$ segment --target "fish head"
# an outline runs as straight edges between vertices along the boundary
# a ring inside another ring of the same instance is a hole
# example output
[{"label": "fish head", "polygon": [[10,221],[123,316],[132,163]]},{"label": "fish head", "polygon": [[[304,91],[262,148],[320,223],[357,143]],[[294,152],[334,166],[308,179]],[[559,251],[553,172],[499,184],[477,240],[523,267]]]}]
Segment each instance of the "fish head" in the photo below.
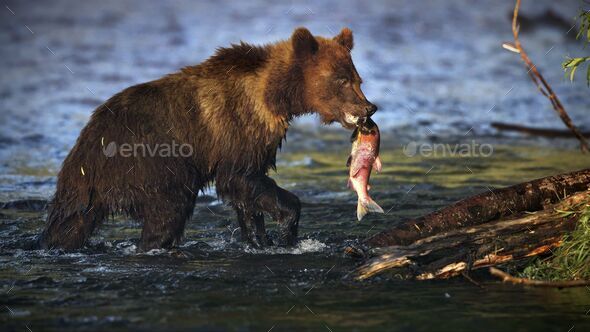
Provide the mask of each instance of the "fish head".
[{"label": "fish head", "polygon": [[371,158],[375,158],[379,155],[380,145],[380,132],[378,127],[376,123],[369,117],[365,121],[359,124],[354,130],[351,136],[352,150],[351,155],[356,155],[359,148],[360,147],[368,148],[371,153]]},{"label": "fish head", "polygon": [[358,122],[356,127],[353,132],[350,139],[351,143],[357,140],[370,141],[374,140],[378,141],[380,136],[379,129],[377,125],[370,117],[366,117],[363,121]]}]

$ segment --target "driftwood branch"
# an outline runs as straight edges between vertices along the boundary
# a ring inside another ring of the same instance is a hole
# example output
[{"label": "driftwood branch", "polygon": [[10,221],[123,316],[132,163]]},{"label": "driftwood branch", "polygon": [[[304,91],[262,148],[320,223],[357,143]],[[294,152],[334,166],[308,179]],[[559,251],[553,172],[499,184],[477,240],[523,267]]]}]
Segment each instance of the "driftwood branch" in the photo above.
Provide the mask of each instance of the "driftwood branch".
[{"label": "driftwood branch", "polygon": [[490,267],[509,262],[521,263],[534,256],[548,254],[561,245],[563,235],[576,228],[577,217],[573,214],[565,214],[559,211],[577,210],[581,204],[590,204],[590,168],[578,171],[539,179],[495,190],[491,190],[465,199],[434,212],[384,231],[366,240],[364,249],[348,250],[348,254],[363,258],[363,263],[354,273],[354,277],[360,280],[370,278],[378,274],[389,271],[406,278],[425,279],[441,279],[460,275],[472,270]]},{"label": "driftwood branch", "polygon": [[372,249],[370,258],[356,271],[355,276],[359,281],[393,269],[404,277],[419,279],[442,279],[456,276],[468,271],[520,260],[542,254],[547,254],[560,245],[562,236],[573,229],[577,225],[573,216],[565,216],[558,212],[590,201],[590,191],[584,191],[572,195],[557,203],[546,206],[543,210],[532,213],[522,213],[483,224],[451,229],[418,239],[407,245],[397,245]]},{"label": "driftwood branch", "polygon": [[519,26],[517,22],[520,0],[516,0],[515,8],[513,13],[512,28],[514,39],[514,45],[505,45],[504,47],[519,54],[526,65],[527,69],[527,73],[540,92],[550,100],[553,108],[558,114],[564,124],[568,127],[575,137],[579,140],[582,152],[587,152],[590,150],[590,146],[584,136],[574,124],[561,102],[550,86],[541,74],[525,52],[519,39]]},{"label": "driftwood branch", "polygon": [[506,283],[527,285],[528,286],[558,288],[581,287],[590,286],[590,280],[581,280],[559,281],[545,281],[535,280],[524,278],[514,277],[507,273],[499,269],[490,266],[490,273],[494,276],[499,278]]},{"label": "driftwood branch", "polygon": [[[492,122],[491,125],[494,128],[498,130],[511,131],[523,133],[530,135],[543,137],[554,138],[568,138],[575,137],[573,133],[569,130],[563,130],[548,128],[538,128],[519,125],[506,123],[496,122]],[[590,132],[580,132],[585,137],[590,137]]]}]

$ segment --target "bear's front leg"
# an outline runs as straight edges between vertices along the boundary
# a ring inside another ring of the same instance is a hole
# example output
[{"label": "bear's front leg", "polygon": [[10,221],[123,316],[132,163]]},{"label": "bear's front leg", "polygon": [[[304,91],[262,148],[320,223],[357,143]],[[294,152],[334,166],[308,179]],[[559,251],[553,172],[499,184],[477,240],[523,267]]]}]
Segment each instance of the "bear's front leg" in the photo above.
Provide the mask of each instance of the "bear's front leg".
[{"label": "bear's front leg", "polygon": [[254,211],[252,208],[247,206],[243,203],[233,203],[234,207],[236,211],[237,217],[241,232],[242,241],[248,242],[255,247],[260,248],[265,246],[272,245],[272,241],[266,232],[263,213]]},{"label": "bear's front leg", "polygon": [[[241,212],[244,226],[240,225],[242,232],[246,231],[248,241],[253,242],[253,238],[265,238],[264,221],[261,217],[254,217],[257,213],[266,212],[279,223],[279,245],[295,245],[297,238],[298,224],[300,215],[301,205],[297,196],[288,191],[277,186],[275,181],[265,175],[248,176],[240,177],[233,176],[230,182],[224,182],[217,179],[217,188],[220,194],[224,197],[229,197],[235,206],[241,206],[245,209],[237,212],[239,221]],[[248,217],[248,210],[251,215],[252,216]]]},{"label": "bear's front leg", "polygon": [[301,207],[300,201],[296,195],[275,185],[275,191],[273,192],[262,193],[255,202],[257,207],[263,211],[267,212],[272,216],[274,220],[278,221],[279,227],[279,245],[284,246],[288,245],[289,246],[295,245],[297,241],[298,229]]}]

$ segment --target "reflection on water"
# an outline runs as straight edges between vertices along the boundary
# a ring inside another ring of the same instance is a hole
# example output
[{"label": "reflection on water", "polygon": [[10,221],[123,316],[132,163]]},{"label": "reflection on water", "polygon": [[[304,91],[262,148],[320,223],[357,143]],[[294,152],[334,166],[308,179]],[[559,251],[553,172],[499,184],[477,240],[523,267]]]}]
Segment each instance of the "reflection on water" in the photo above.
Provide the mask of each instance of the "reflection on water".
[{"label": "reflection on water", "polygon": [[[462,197],[487,190],[486,186],[495,187],[588,166],[590,159],[574,151],[496,145],[493,156],[486,158],[442,157],[406,157],[400,149],[383,149],[384,173],[373,176],[372,196],[390,213],[383,215],[370,215],[360,223],[355,220],[356,196],[346,188],[347,171],[343,165],[348,151],[339,149],[325,153],[300,151],[281,155],[281,165],[275,177],[281,185],[298,194],[302,198],[301,240],[295,248],[252,249],[237,241],[239,234],[232,210],[210,197],[202,196],[188,225],[184,242],[177,250],[156,250],[140,254],[135,249],[141,226],[122,217],[108,221],[92,239],[87,248],[73,253],[27,250],[42,226],[45,213],[39,203],[14,202],[0,212],[0,277],[1,305],[7,306],[0,316],[0,322],[10,330],[70,330],[123,330],[132,326],[150,330],[172,327],[176,329],[256,331],[281,330],[384,330],[465,330],[484,326],[491,330],[511,330],[515,328],[567,330],[573,325],[580,329],[589,323],[585,314],[590,308],[590,293],[583,290],[527,289],[502,285],[482,273],[475,276],[487,288],[481,289],[463,280],[419,282],[379,278],[360,285],[344,278],[357,264],[343,255],[344,246],[407,218],[425,213]],[[268,220],[271,235],[276,236],[274,223]]]}]

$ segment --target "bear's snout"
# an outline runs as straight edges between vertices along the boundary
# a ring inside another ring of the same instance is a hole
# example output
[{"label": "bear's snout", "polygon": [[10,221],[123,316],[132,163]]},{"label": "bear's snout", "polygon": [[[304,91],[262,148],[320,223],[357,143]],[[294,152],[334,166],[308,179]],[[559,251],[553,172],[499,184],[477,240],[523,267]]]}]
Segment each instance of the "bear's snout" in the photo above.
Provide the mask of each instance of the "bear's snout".
[{"label": "bear's snout", "polygon": [[365,109],[367,116],[368,117],[373,116],[371,115],[375,114],[378,109],[379,108],[375,105],[371,103],[369,103],[369,104]]}]

